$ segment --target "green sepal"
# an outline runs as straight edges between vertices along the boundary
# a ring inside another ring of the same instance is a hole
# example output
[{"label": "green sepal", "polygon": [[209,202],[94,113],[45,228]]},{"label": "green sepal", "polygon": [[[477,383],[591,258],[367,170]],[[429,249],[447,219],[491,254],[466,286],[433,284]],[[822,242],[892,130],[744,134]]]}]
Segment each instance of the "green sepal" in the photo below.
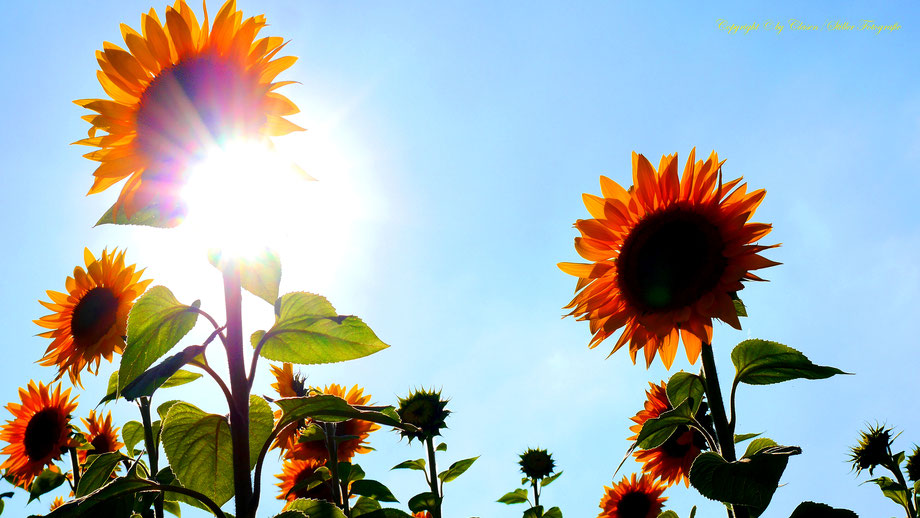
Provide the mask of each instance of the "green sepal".
[{"label": "green sepal", "polygon": [[198,316],[197,309],[200,305],[200,301],[196,301],[190,306],[179,303],[170,290],[164,286],[154,286],[142,295],[135,303],[129,314],[127,324],[127,339],[119,369],[119,387],[125,387],[180,341],[195,325]]},{"label": "green sepal", "polygon": [[843,371],[834,367],[815,365],[803,353],[779,343],[760,339],[751,339],[739,343],[733,350],[731,354],[732,361],[736,369],[735,381],[753,385],[764,385],[778,383],[795,379],[824,379],[839,374],[848,374]]}]

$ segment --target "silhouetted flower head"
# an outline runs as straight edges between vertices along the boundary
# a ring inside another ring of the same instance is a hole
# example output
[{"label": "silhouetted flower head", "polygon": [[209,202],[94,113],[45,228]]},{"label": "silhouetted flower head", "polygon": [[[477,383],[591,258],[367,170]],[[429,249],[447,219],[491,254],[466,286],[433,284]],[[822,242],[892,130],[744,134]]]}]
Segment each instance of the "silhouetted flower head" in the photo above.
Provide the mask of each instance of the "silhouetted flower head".
[{"label": "silhouetted flower head", "polygon": [[892,429],[882,426],[869,426],[867,430],[862,432],[859,443],[851,449],[851,461],[855,470],[859,473],[864,469],[868,469],[871,476],[874,468],[880,465],[885,465],[891,463],[891,456],[890,447],[892,440],[890,433]]},{"label": "silhouetted flower head", "polygon": [[520,457],[519,465],[521,466],[521,471],[530,478],[535,479],[541,479],[552,474],[555,467],[555,465],[550,453],[544,449],[534,449],[528,448]]},{"label": "silhouetted flower head", "polygon": [[400,431],[401,435],[408,438],[410,442],[413,438],[423,440],[440,435],[442,429],[446,427],[446,418],[451,412],[445,409],[448,401],[441,399],[441,393],[431,390],[419,389],[404,399],[400,397],[397,412],[402,422],[410,424],[418,428],[418,432]]}]

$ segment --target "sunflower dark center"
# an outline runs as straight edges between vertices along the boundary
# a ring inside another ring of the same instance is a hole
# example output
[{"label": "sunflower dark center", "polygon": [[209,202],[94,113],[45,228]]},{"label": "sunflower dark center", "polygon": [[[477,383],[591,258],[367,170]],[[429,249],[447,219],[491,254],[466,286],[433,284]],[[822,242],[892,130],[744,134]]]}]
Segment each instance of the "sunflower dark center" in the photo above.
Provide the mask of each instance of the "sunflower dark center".
[{"label": "sunflower dark center", "polygon": [[645,312],[666,311],[680,308],[691,304],[716,286],[727,264],[723,254],[724,246],[719,229],[700,213],[678,208],[649,215],[636,226],[624,242],[617,260],[617,273],[621,290],[629,302]]},{"label": "sunflower dark center", "polygon": [[260,130],[266,122],[265,110],[262,104],[265,92],[256,75],[241,69],[241,65],[216,56],[203,55],[186,59],[161,71],[147,87],[140,100],[140,106],[136,116],[137,128],[137,143],[146,156],[153,162],[151,174],[174,174],[193,161],[201,158],[208,147],[234,137],[246,137]]},{"label": "sunflower dark center", "polygon": [[668,457],[675,458],[681,458],[685,456],[691,448],[692,440],[686,440],[685,435],[689,430],[685,426],[681,426],[661,445],[661,449]]},{"label": "sunflower dark center", "polygon": [[642,492],[635,491],[626,494],[621,498],[617,506],[617,516],[621,518],[646,518],[652,506],[649,496]]},{"label": "sunflower dark center", "polygon": [[104,453],[113,451],[113,446],[108,436],[104,434],[100,434],[89,443],[94,447],[91,453]]},{"label": "sunflower dark center", "polygon": [[34,414],[27,424],[24,439],[24,446],[27,456],[33,461],[41,460],[52,454],[60,439],[63,430],[59,410],[48,408]]},{"label": "sunflower dark center", "polygon": [[94,344],[104,336],[114,326],[117,316],[118,300],[109,288],[103,287],[96,287],[85,294],[74,308],[71,320],[71,331],[76,344],[84,347]]}]

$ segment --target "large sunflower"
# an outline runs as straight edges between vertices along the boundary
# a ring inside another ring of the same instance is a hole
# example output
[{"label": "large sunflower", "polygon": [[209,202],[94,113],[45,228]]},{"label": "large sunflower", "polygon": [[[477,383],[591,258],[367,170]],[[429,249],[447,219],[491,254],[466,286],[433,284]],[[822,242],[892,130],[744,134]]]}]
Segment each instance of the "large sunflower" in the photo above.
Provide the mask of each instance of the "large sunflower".
[{"label": "large sunflower", "polygon": [[277,499],[292,501],[300,498],[319,499],[334,502],[333,490],[329,482],[323,482],[309,489],[302,487],[295,489],[295,486],[314,474],[317,469],[325,464],[322,460],[310,459],[300,460],[296,459],[289,459],[282,464],[282,473],[275,476],[281,481],[276,484],[280,490]]},{"label": "large sunflower", "polygon": [[605,493],[599,505],[602,510],[597,518],[654,518],[658,516],[667,498],[661,496],[666,487],[662,482],[648,476],[642,476],[637,480],[633,473],[630,480],[626,477],[612,487],[605,487]]},{"label": "large sunflower", "polygon": [[90,450],[79,450],[78,453],[80,464],[84,464],[88,455],[115,452],[125,445],[118,440],[118,427],[113,427],[110,411],[103,420],[101,414],[97,415],[94,410],[90,410],[88,419],[80,418],[87,430],[86,439],[93,448]]},{"label": "large sunflower", "polygon": [[[698,431],[681,425],[661,446],[645,450],[640,450],[633,453],[637,460],[643,464],[642,471],[652,476],[660,478],[666,485],[676,484],[683,480],[685,486],[689,487],[689,473],[692,464],[701,451],[707,448],[705,437]],[[672,409],[666,393],[666,382],[662,381],[660,385],[649,383],[651,389],[645,392],[647,399],[642,410],[630,419],[637,423],[629,428],[636,434],[628,439],[635,440],[646,421],[659,417],[662,413]]]},{"label": "large sunflower", "polygon": [[[271,385],[282,398],[289,397],[302,397],[307,396],[309,391],[305,384],[305,379],[302,375],[294,373],[292,364],[284,363],[281,368],[271,365],[269,369],[277,381]],[[271,449],[278,448],[287,451],[294,447],[301,432],[309,422],[308,420],[301,420],[295,424],[286,427],[278,433]],[[273,414],[276,420],[282,418],[282,411],[278,410]]]},{"label": "large sunflower", "polygon": [[[366,441],[370,433],[379,429],[380,425],[367,421],[351,419],[335,423],[335,436],[352,436],[353,438],[339,442],[337,452],[338,462],[346,462],[351,460],[355,454],[370,452],[371,448],[367,447]],[[304,459],[316,459],[324,462],[330,457],[324,441],[319,440],[306,442],[293,442],[285,458]],[[313,389],[323,394],[336,396],[342,398],[350,405],[354,406],[367,405],[371,399],[371,395],[363,395],[363,390],[356,385],[346,392],[345,387],[337,384],[327,385],[321,392],[317,387]]]},{"label": "large sunflower", "polygon": [[559,263],[560,269],[579,278],[574,299],[566,307],[578,320],[588,320],[593,336],[589,344],[592,349],[619,329],[624,328],[610,354],[627,344],[634,363],[638,350],[643,349],[648,367],[659,351],[665,367],[669,368],[675,357],[679,342],[683,341],[689,361],[694,364],[704,344],[712,344],[712,319],[719,319],[738,329],[740,325],[733,299],[745,280],[763,280],[750,271],[779,264],[757,254],[778,245],[763,246],[755,243],[770,232],[772,225],[748,222],[765,195],[763,188],[749,193],[740,178],[722,183],[721,163],[714,151],[706,161],[695,161],[695,149],[690,153],[682,178],[678,177],[677,154],[663,156],[657,171],[643,155],[632,154],[633,186],[628,190],[606,177],[600,176],[602,197],[584,194],[584,202],[593,219],[576,220],[575,226],[582,234],[575,241],[575,249],[591,264]]},{"label": "large sunflower", "polygon": [[213,26],[209,26],[206,6],[201,24],[184,1],[178,0],[174,6],[166,8],[163,23],[153,9],[142,17],[141,34],[122,23],[121,29],[127,50],[108,42],[96,54],[100,69],[96,74],[109,99],[85,99],[74,102],[97,113],[83,116],[92,125],[86,138],[75,143],[101,148],[84,156],[101,164],[94,173],[95,181],[88,194],[98,193],[127,178],[114,208],[129,217],[141,209],[155,205],[163,217],[176,225],[183,211],[178,199],[179,191],[185,182],[189,166],[202,159],[209,149],[233,139],[262,139],[303,129],[282,117],[300,111],[291,101],[273,90],[291,82],[273,82],[276,76],[297,61],[292,55],[274,59],[285,43],[281,37],[255,37],[267,23],[263,15],[244,19],[233,0],[228,0],[215,16]]},{"label": "large sunflower", "polygon": [[38,301],[53,313],[34,321],[37,325],[50,330],[38,336],[54,339],[39,362],[43,366],[58,365],[57,379],[67,372],[72,383],[80,384],[80,375],[85,366],[91,373],[97,373],[101,358],[111,361],[114,353],[121,353],[124,348],[128,313],[135,299],[144,292],[152,280],[141,280],[143,270],[135,271],[135,265],[125,266],[124,252],[114,251],[110,253],[103,251],[98,261],[89,250],[84,249],[84,260],[87,268],[75,267],[73,277],[67,277],[65,284],[68,293],[46,291],[52,302]]},{"label": "large sunflower", "polygon": [[0,431],[0,439],[9,443],[1,452],[10,456],[0,466],[0,470],[6,470],[6,475],[12,478],[16,485],[28,489],[33,479],[55,460],[59,460],[66,448],[77,445],[71,437],[70,416],[77,406],[76,399],[70,400],[70,388],[62,392],[60,383],[52,392],[50,386],[30,381],[27,387],[19,389],[21,404],[9,403],[5,408],[14,416],[14,420],[7,422]]}]

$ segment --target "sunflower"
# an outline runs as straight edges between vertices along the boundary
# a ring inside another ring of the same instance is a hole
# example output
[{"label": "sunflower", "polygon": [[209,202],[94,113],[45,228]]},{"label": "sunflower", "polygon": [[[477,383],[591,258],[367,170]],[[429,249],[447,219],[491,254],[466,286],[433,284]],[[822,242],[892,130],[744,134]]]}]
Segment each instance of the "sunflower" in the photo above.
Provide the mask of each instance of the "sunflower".
[{"label": "sunflower", "polygon": [[53,500],[50,506],[49,511],[53,511],[60,507],[64,504],[64,499],[60,496],[56,496]]},{"label": "sunflower", "polygon": [[[685,486],[689,487],[689,473],[692,464],[701,451],[707,448],[705,437],[698,431],[681,425],[662,445],[651,449],[637,451],[632,454],[643,464],[642,471],[652,476],[660,478],[666,485],[676,484],[683,480]],[[659,417],[662,413],[672,409],[666,393],[666,382],[662,381],[659,386],[649,382],[650,390],[646,391],[646,401],[643,409],[630,419],[637,423],[629,428],[636,434],[628,439],[634,442],[646,421]]]},{"label": "sunflower", "polygon": [[520,458],[519,464],[522,472],[528,477],[534,479],[542,479],[551,475],[555,469],[555,464],[550,453],[544,449],[538,449],[528,448],[524,453],[519,456]]},{"label": "sunflower", "polygon": [[[292,363],[284,363],[281,368],[271,365],[270,370],[277,381],[271,385],[281,397],[303,397],[308,395],[308,390],[305,384],[305,378],[299,374],[294,375]],[[290,450],[296,443],[300,433],[307,424],[307,420],[302,420],[296,424],[286,427],[280,431],[272,445],[272,449],[277,448],[284,450]],[[283,413],[279,410],[274,413],[275,420],[279,420]]]},{"label": "sunflower", "polygon": [[135,265],[125,266],[124,253],[116,250],[110,253],[104,250],[98,261],[89,250],[84,249],[85,270],[79,266],[74,269],[73,277],[67,277],[65,284],[68,293],[46,291],[52,302],[38,301],[54,313],[34,321],[37,325],[50,330],[38,336],[54,339],[39,362],[43,366],[58,365],[57,380],[67,371],[72,383],[80,384],[80,374],[84,367],[93,374],[97,373],[101,358],[111,361],[114,353],[121,353],[124,348],[128,313],[135,299],[144,292],[152,280],[140,280],[143,270],[135,272]]},{"label": "sunflower", "polygon": [[[372,450],[365,443],[370,433],[379,429],[380,425],[367,421],[351,419],[335,423],[335,436],[352,436],[353,438],[338,442],[338,462],[346,462],[351,460],[355,454],[366,453]],[[317,459],[325,462],[329,457],[325,442],[317,440],[306,442],[294,442],[286,454],[286,458],[305,459]],[[327,395],[333,395],[344,399],[351,406],[367,405],[371,399],[371,395],[363,395],[363,390],[356,385],[346,392],[345,387],[337,384],[327,385],[321,392],[317,387],[312,390]]]},{"label": "sunflower", "polygon": [[721,163],[714,151],[706,161],[696,161],[693,149],[679,180],[677,154],[663,156],[657,172],[643,155],[632,154],[633,187],[627,190],[605,176],[600,177],[602,197],[584,194],[584,202],[593,219],[577,220],[575,226],[582,234],[574,240],[577,252],[592,264],[558,263],[560,270],[579,278],[574,299],[565,307],[579,320],[588,320],[593,336],[588,347],[595,347],[619,329],[624,328],[610,355],[627,343],[634,364],[638,350],[643,349],[648,367],[658,351],[666,368],[670,368],[682,339],[689,361],[694,364],[704,344],[712,344],[712,319],[719,319],[738,329],[740,325],[733,298],[744,287],[742,281],[763,280],[750,271],[780,264],[762,257],[758,253],[778,245],[763,246],[755,243],[771,231],[772,225],[748,222],[765,195],[763,188],[749,193],[740,178],[722,184]]},{"label": "sunflower", "polygon": [[208,150],[236,139],[261,140],[303,129],[282,117],[300,111],[291,101],[274,90],[291,82],[273,82],[278,74],[291,66],[297,60],[294,56],[275,57],[285,44],[281,37],[255,37],[266,24],[264,15],[244,19],[233,0],[228,0],[215,15],[213,26],[209,26],[206,5],[202,24],[184,1],[178,0],[174,6],[166,8],[163,23],[153,9],[142,16],[141,34],[122,23],[121,30],[127,50],[106,41],[96,55],[100,68],[96,75],[110,99],[86,99],[73,102],[96,113],[83,116],[91,125],[87,138],[75,143],[100,148],[83,156],[101,163],[94,173],[95,181],[88,194],[98,193],[127,178],[114,207],[116,215],[121,211],[129,218],[140,209],[155,206],[174,226],[183,212],[178,196],[191,166],[202,159]]},{"label": "sunflower", "polygon": [[412,514],[412,518],[432,518],[431,512],[427,511],[422,511]]},{"label": "sunflower", "polygon": [[324,466],[325,462],[314,459],[289,459],[282,464],[282,474],[275,476],[281,481],[276,484],[281,491],[277,498],[283,500],[292,501],[300,498],[319,499],[333,502],[334,498],[332,487],[329,483],[323,482],[309,490],[304,487],[294,489],[297,484],[314,475],[317,469]]},{"label": "sunflower", "polygon": [[637,480],[633,473],[630,480],[625,475],[621,482],[609,488],[605,487],[605,493],[599,505],[602,511],[597,518],[654,518],[658,516],[667,498],[661,496],[667,486],[649,476],[642,476]]},{"label": "sunflower", "polygon": [[112,452],[116,452],[125,445],[118,440],[118,432],[119,428],[112,426],[111,412],[103,419],[101,415],[97,415],[94,410],[90,410],[88,419],[80,418],[87,430],[86,439],[93,449],[89,450],[79,450],[78,453],[80,465],[84,464],[88,455]]},{"label": "sunflower", "polygon": [[35,381],[30,381],[27,388],[19,388],[19,394],[22,404],[10,403],[5,408],[14,416],[14,420],[7,422],[0,431],[0,439],[9,443],[1,452],[10,456],[0,466],[14,482],[18,486],[28,489],[34,477],[40,473],[55,460],[59,460],[66,448],[76,446],[76,442],[71,439],[70,415],[77,407],[76,399],[69,399],[70,389],[61,392],[61,383],[54,390],[40,382],[36,387]]}]

